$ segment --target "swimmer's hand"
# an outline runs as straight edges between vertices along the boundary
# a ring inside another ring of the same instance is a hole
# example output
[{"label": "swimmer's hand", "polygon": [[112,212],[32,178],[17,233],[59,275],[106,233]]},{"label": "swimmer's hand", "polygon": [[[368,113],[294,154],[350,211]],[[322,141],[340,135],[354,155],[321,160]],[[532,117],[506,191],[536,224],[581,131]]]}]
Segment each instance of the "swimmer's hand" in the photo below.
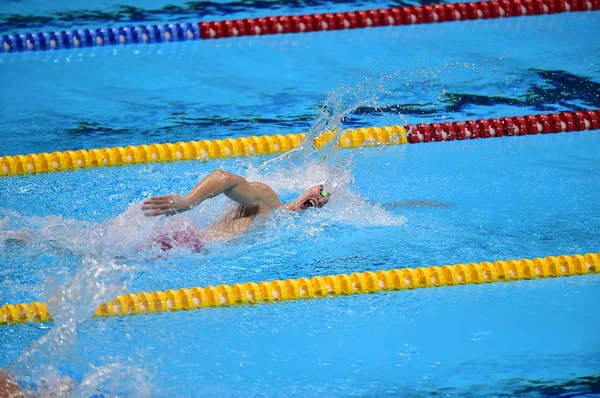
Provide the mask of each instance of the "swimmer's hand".
[{"label": "swimmer's hand", "polygon": [[141,208],[142,210],[146,211],[145,216],[172,215],[186,211],[191,209],[193,206],[190,202],[188,197],[177,194],[170,194],[168,195],[152,197],[144,201]]}]

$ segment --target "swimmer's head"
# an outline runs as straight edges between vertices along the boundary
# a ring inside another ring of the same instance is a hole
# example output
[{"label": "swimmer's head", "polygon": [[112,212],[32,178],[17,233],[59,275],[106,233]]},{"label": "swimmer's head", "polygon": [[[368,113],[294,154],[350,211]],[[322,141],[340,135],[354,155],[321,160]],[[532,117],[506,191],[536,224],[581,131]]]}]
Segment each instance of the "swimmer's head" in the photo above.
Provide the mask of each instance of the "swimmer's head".
[{"label": "swimmer's head", "polygon": [[296,211],[297,210],[305,210],[312,207],[317,208],[321,208],[328,203],[331,193],[324,189],[324,185],[316,185],[306,190],[291,203],[288,205],[288,209]]}]

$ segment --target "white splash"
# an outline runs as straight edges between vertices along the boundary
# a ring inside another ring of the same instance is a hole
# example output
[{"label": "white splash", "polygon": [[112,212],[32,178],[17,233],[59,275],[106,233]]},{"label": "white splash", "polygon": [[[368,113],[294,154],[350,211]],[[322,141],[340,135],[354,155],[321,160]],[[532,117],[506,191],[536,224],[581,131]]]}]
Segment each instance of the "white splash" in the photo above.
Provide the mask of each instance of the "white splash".
[{"label": "white splash", "polygon": [[[74,276],[70,276],[66,273],[59,273],[49,278],[44,287],[48,309],[54,320],[54,325],[47,334],[26,348],[23,354],[9,367],[9,371],[14,374],[23,385],[34,385],[36,390],[28,392],[49,396],[70,396],[74,388],[80,391],[90,391],[86,386],[99,384],[90,380],[99,380],[98,369],[83,360],[83,356],[77,353],[82,348],[77,345],[77,329],[80,324],[92,318],[95,309],[98,305],[126,292],[126,287],[133,274],[134,268],[111,260],[103,261],[85,258]],[[60,368],[67,360],[71,369],[78,370],[85,374],[92,375],[80,383],[62,374]],[[127,380],[131,375],[141,379],[134,388],[141,386],[145,389],[149,383],[141,380],[142,370],[129,367]],[[113,379],[103,380],[111,389],[120,389],[130,384],[124,379],[120,385]],[[118,368],[118,364],[106,364],[101,367],[107,369]],[[105,393],[110,390],[97,389],[94,393]]]},{"label": "white splash", "polygon": [[[274,168],[279,169],[305,165],[313,161],[321,163],[326,161],[331,165],[339,163],[340,159],[334,149],[339,137],[344,131],[343,122],[350,113],[363,106],[378,108],[389,94],[387,86],[391,81],[392,77],[383,74],[374,78],[366,77],[354,85],[347,85],[341,84],[334,90],[327,93],[327,99],[317,112],[315,120],[304,141],[300,146],[262,164],[258,169],[262,171],[270,170]],[[333,138],[321,150],[313,147],[312,142],[327,132],[333,132]]]},{"label": "white splash", "polygon": [[90,372],[85,375],[81,383],[74,388],[71,397],[88,397],[100,394],[113,397],[123,396],[128,397],[152,397],[153,386],[149,381],[149,376],[147,372],[132,365],[125,365],[117,362],[98,367],[94,367]]},{"label": "white splash", "polygon": [[[291,200],[293,193],[300,193],[305,189],[318,184],[324,184],[328,190],[334,192],[330,202],[321,212],[328,214],[330,221],[358,226],[374,226],[403,225],[407,219],[389,212],[378,205],[372,203],[353,189],[354,179],[352,172],[354,163],[353,156],[361,156],[361,151],[348,152],[342,157],[335,146],[340,135],[344,132],[343,123],[348,114],[363,106],[378,107],[389,93],[386,85],[391,82],[392,76],[382,75],[376,78],[366,78],[353,86],[340,85],[337,89],[328,93],[326,101],[317,113],[315,122],[310,130],[304,143],[297,148],[265,162],[256,168],[249,167],[246,176],[249,180],[262,182],[270,186],[281,195]],[[333,132],[333,137],[325,147],[318,149],[313,146],[311,142],[326,132]]]}]

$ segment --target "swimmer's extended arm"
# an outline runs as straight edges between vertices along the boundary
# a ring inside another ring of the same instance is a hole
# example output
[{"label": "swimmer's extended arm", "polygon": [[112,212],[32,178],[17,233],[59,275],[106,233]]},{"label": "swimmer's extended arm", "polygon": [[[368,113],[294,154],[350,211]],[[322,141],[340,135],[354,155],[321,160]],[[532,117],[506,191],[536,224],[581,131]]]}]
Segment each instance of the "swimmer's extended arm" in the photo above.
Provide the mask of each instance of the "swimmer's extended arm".
[{"label": "swimmer's extended arm", "polygon": [[273,191],[266,185],[257,183],[251,183],[242,177],[237,175],[220,170],[215,170],[194,187],[186,196],[175,194],[153,197],[143,202],[142,210],[147,210],[146,215],[151,216],[164,215],[162,214],[170,215],[186,211],[191,209],[207,199],[223,194],[238,203],[245,206],[256,206],[267,200],[272,203],[277,198]]}]

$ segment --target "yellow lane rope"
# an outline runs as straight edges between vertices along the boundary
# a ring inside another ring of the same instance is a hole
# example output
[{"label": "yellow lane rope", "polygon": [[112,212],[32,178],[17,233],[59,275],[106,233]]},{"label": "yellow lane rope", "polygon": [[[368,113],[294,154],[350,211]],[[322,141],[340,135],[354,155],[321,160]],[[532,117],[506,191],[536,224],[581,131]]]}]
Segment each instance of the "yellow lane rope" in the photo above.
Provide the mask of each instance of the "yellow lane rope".
[{"label": "yellow lane rope", "polygon": [[[146,145],[22,155],[0,157],[0,176],[67,170],[90,167],[121,165],[154,162],[241,156],[276,154],[290,150],[300,145],[306,138],[306,134],[297,134],[266,136],[258,136]],[[588,110],[579,112],[563,112],[556,114],[544,114],[484,119],[474,121],[433,123],[402,126],[369,127],[345,131],[338,139],[337,145],[342,148],[376,145],[391,145],[438,141],[446,141],[519,135],[558,133],[587,130],[594,130],[600,128],[600,110]],[[326,131],[313,141],[312,146],[321,149],[335,138],[334,132]]]},{"label": "yellow lane rope", "polygon": [[[210,140],[144,145],[96,149],[9,156],[0,157],[0,176],[16,175],[55,171],[61,171],[91,167],[136,164],[141,163],[242,156],[275,154],[288,151],[299,146],[306,137],[305,133],[267,136],[256,136]],[[367,145],[384,144],[388,145],[407,144],[405,127],[392,126],[361,128],[343,133],[336,144],[343,148],[351,148]],[[326,132],[313,141],[315,148],[322,148],[334,137],[333,132]]]},{"label": "yellow lane rope", "polygon": [[[540,278],[592,274],[598,273],[600,268],[600,253],[589,253],[584,255],[564,255],[541,258],[488,262],[387,270],[323,276],[316,276],[309,278],[240,283],[175,290],[133,293],[122,295],[109,302],[99,305],[95,311],[95,317],[120,316],[236,305],[243,304],[257,304],[267,302],[314,298],[421,288],[526,280]],[[26,304],[7,304],[0,308],[0,323],[4,324],[53,321],[45,304],[38,302]]]}]

